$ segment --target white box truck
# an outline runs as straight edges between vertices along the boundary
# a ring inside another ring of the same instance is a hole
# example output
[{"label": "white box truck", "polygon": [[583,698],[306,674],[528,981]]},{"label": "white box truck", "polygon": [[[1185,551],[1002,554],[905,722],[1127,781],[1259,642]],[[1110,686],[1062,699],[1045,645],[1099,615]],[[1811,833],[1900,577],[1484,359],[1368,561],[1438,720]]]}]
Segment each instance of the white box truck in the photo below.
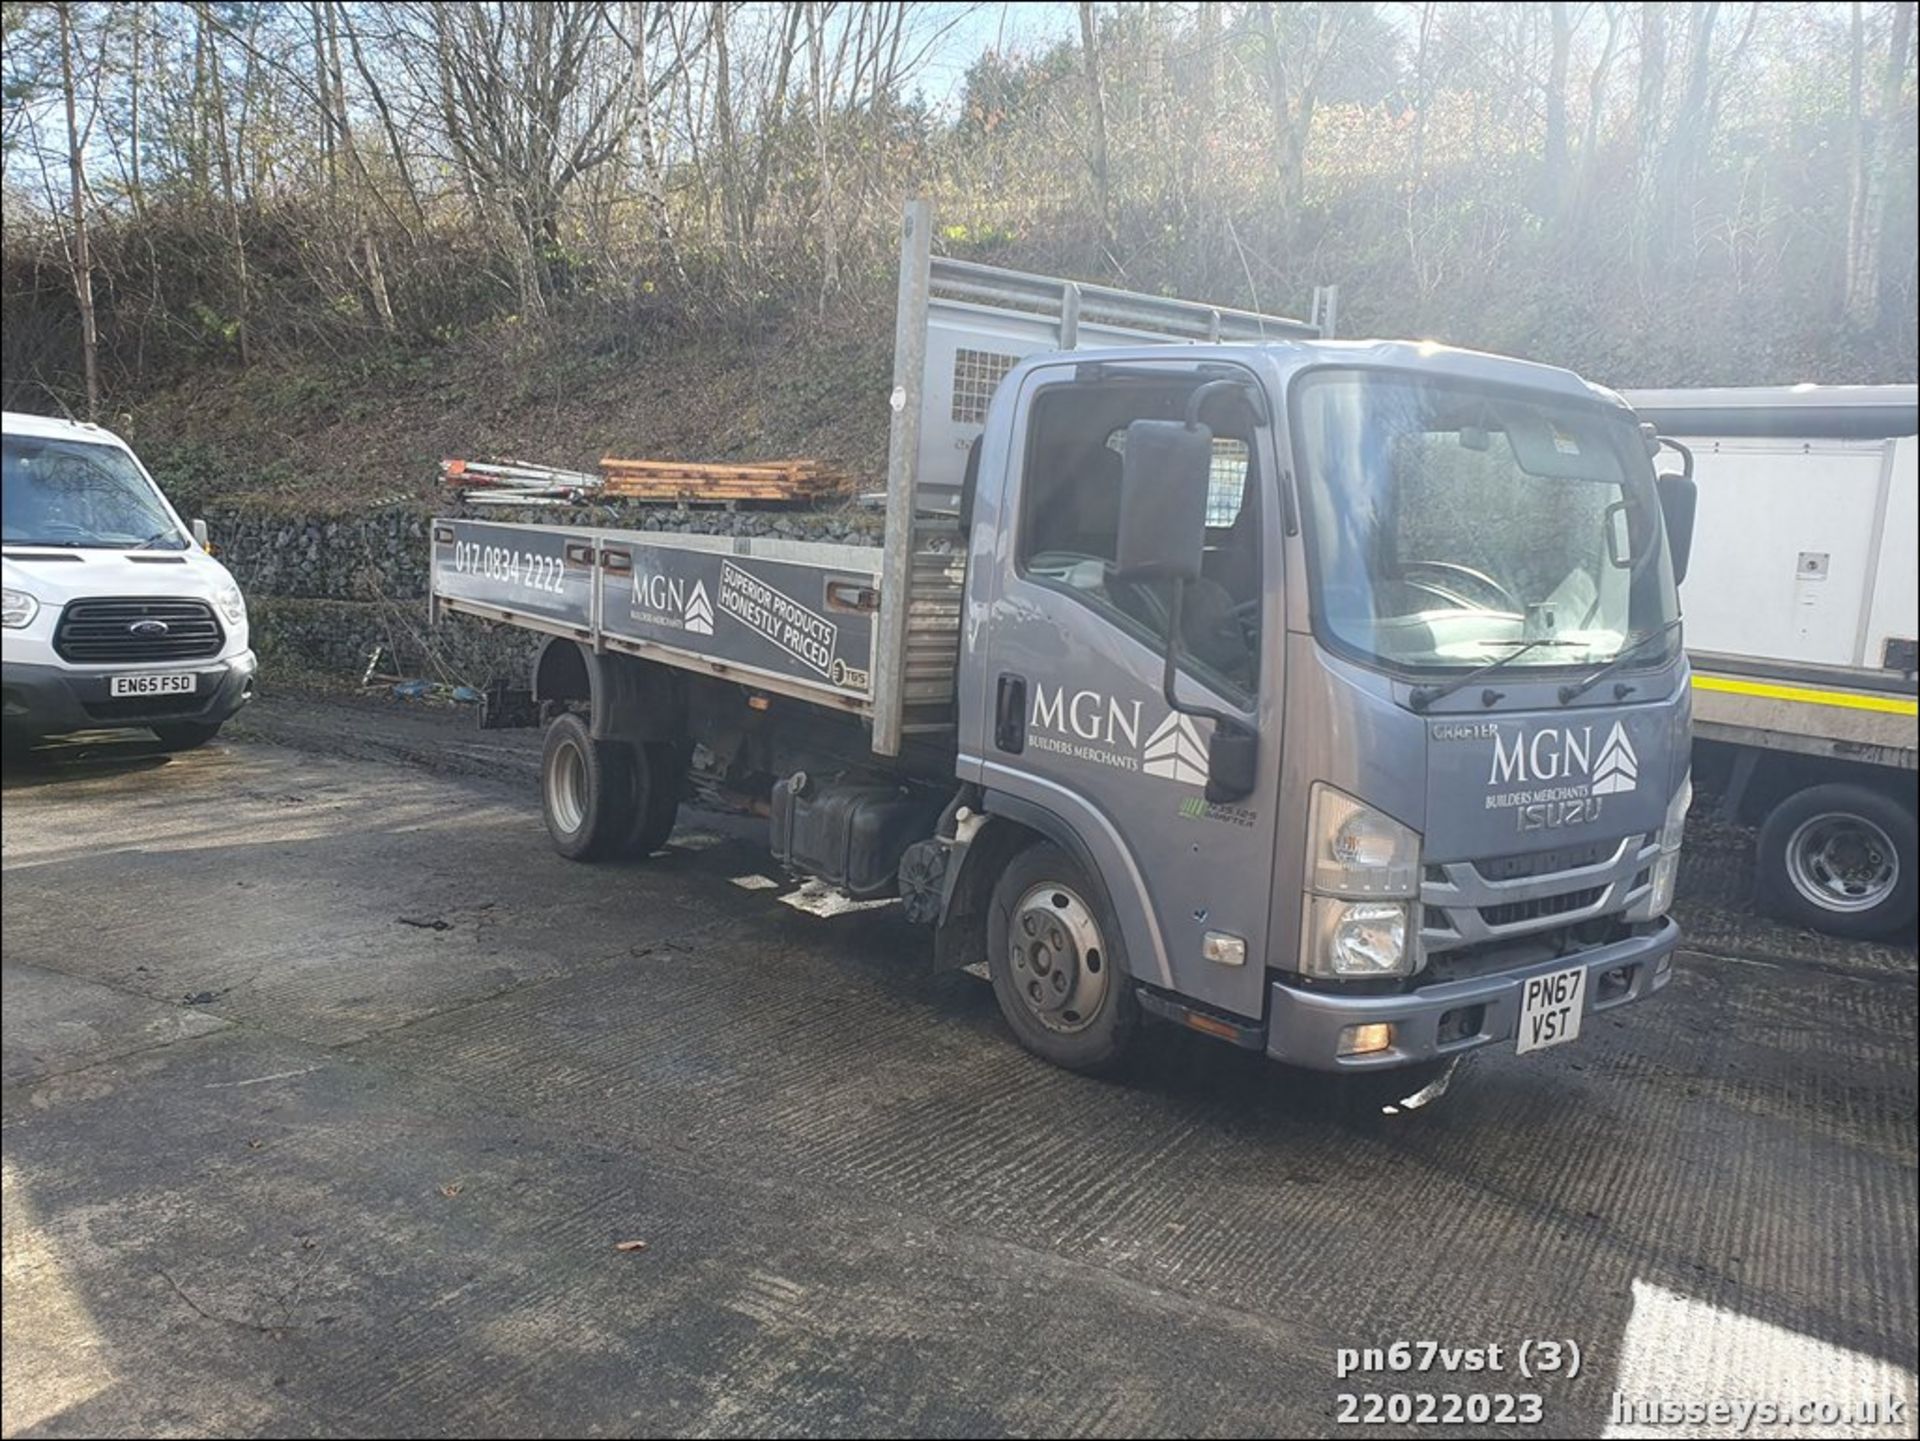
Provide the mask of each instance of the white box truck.
[{"label": "white box truck", "polygon": [[1881,936],[1911,927],[1916,914],[1916,689],[1917,579],[1916,386],[1906,385],[1625,391],[1636,412],[1691,452],[1700,518],[1682,599],[1693,672],[1696,778],[1720,790],[1728,814],[1759,826],[1755,889],[1763,906],[1787,918],[1844,936]]}]

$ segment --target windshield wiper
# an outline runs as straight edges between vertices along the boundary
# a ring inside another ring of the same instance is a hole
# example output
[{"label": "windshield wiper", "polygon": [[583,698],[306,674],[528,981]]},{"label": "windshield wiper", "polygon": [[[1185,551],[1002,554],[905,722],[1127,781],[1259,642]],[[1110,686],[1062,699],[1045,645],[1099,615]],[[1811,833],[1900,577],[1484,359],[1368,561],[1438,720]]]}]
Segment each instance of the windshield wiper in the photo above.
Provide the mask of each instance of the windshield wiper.
[{"label": "windshield wiper", "polygon": [[[1558,692],[1559,702],[1565,706],[1594,686],[1620,666],[1627,658],[1656,640],[1665,637],[1681,625],[1683,619],[1676,617],[1658,628],[1626,643],[1609,660],[1581,679],[1561,686]],[[1615,699],[1623,699],[1632,688],[1628,687]]]},{"label": "windshield wiper", "polygon": [[1541,647],[1578,645],[1582,642],[1554,637],[1542,637],[1524,643],[1508,654],[1443,684],[1417,686],[1409,694],[1409,703],[1415,711],[1424,711],[1434,702],[1455,693],[1478,680],[1511,664],[1523,656]]},{"label": "windshield wiper", "polygon": [[141,550],[157,547],[159,542],[166,540],[178,540],[178,534],[170,529],[166,529],[156,533],[138,544],[129,548]]}]

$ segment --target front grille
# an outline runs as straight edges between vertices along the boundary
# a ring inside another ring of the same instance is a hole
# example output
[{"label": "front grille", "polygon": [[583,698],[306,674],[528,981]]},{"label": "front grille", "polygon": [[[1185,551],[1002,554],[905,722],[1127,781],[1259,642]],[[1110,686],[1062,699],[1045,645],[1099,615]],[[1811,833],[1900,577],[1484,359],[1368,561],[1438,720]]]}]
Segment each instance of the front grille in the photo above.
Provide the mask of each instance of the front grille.
[{"label": "front grille", "polygon": [[[216,656],[224,644],[224,633],[210,606],[199,600],[166,598],[162,599],[90,599],[70,603],[63,613],[54,638],[55,651],[64,659],[75,664],[151,663],[190,660]],[[167,627],[163,634],[135,635],[130,627],[152,620]]]},{"label": "front grille", "polygon": [[1514,902],[1481,908],[1480,915],[1486,924],[1495,928],[1578,910],[1596,903],[1603,893],[1605,887],[1593,887],[1530,900]]},{"label": "front grille", "polygon": [[1618,840],[1593,843],[1583,846],[1478,860],[1474,864],[1476,869],[1486,880],[1500,882],[1535,877],[1595,865],[1609,858],[1618,848]]}]

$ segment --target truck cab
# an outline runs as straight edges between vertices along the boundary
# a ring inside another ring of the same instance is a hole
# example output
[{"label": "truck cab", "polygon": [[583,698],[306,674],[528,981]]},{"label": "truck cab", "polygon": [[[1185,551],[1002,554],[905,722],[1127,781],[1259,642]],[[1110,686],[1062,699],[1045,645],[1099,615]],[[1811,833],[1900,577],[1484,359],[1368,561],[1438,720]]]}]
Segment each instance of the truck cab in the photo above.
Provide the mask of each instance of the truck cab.
[{"label": "truck cab", "polygon": [[[1153,347],[1028,358],[1009,374],[992,402],[972,498],[956,771],[981,789],[981,810],[1050,832],[1106,894],[1069,898],[1068,911],[1107,912],[1145,1005],[1304,1066],[1353,1071],[1428,1061],[1502,1040],[1524,1051],[1574,1038],[1583,1016],[1647,997],[1666,983],[1678,929],[1667,919],[1688,795],[1688,673],[1659,493],[1636,417],[1615,397],[1553,368],[1419,344],[1299,340],[1267,345]],[[1015,990],[1041,1026],[1068,1035],[1101,988],[1098,949],[1087,941],[1026,956]],[[1010,926],[1075,937],[1042,887],[1016,903]],[[1183,484],[1156,433],[1172,429],[1204,438]]]}]

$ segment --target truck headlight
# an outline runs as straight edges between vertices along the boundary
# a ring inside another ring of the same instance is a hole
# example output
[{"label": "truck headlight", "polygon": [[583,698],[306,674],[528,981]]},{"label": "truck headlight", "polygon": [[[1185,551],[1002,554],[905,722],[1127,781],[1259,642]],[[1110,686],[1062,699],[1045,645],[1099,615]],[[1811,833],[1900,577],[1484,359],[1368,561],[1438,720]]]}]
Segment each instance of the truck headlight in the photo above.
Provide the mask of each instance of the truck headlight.
[{"label": "truck headlight", "polygon": [[229,623],[236,627],[246,623],[246,610],[243,596],[237,585],[228,584],[217,593],[216,604]]},{"label": "truck headlight", "polygon": [[1654,920],[1665,915],[1671,907],[1677,883],[1678,868],[1686,818],[1691,805],[1693,793],[1689,771],[1671,797],[1657,837],[1659,852],[1651,869],[1648,891],[1627,914],[1628,919],[1637,921]]},{"label": "truck headlight", "polygon": [[1419,864],[1419,836],[1403,824],[1322,782],[1312,788],[1309,821],[1310,859],[1306,887],[1317,894],[1351,897],[1412,897],[1417,895]]},{"label": "truck headlight", "polygon": [[0,625],[8,629],[25,627],[31,623],[40,609],[38,600],[28,593],[10,588],[2,588],[0,592]]},{"label": "truck headlight", "polygon": [[1311,789],[1306,876],[1307,904],[1298,966],[1304,973],[1332,978],[1370,978],[1412,974],[1420,968],[1419,835],[1397,820],[1322,782]]},{"label": "truck headlight", "polygon": [[1693,798],[1690,768],[1669,802],[1658,838],[1661,851],[1666,853],[1678,852],[1683,840],[1686,820]]},{"label": "truck headlight", "polygon": [[1315,895],[1310,901],[1309,938],[1303,969],[1313,974],[1338,978],[1365,978],[1409,974],[1413,949],[1408,945],[1410,901],[1354,901]]}]

